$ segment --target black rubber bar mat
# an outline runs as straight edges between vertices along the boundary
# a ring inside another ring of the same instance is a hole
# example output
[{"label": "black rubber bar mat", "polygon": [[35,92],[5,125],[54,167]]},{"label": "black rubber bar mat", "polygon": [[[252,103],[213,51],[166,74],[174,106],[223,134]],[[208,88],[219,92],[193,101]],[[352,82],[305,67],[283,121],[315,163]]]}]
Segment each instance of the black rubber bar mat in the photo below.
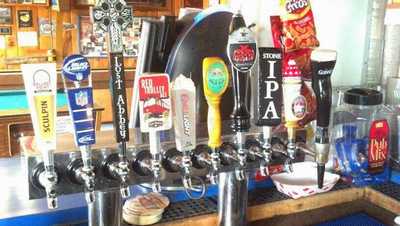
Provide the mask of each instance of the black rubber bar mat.
[{"label": "black rubber bar mat", "polygon": [[387,182],[387,183],[376,185],[371,186],[373,189],[382,193],[389,197],[396,199],[398,201],[400,201],[400,185],[397,184],[392,182]]},{"label": "black rubber bar mat", "polygon": [[[217,197],[211,197],[198,200],[190,200],[174,203],[169,206],[164,213],[161,222],[168,222],[185,218],[215,213],[217,213]],[[266,188],[252,190],[249,194],[248,200],[250,206],[258,205],[270,202],[274,202],[279,201],[290,199],[291,198],[277,191],[276,187],[272,187]],[[382,184],[370,186],[374,189],[388,196],[400,201],[400,185],[396,184],[392,182]],[[341,181],[339,181],[331,191],[334,191],[351,188],[352,186]]]},{"label": "black rubber bar mat", "polygon": [[[160,223],[164,222],[168,222],[185,218],[215,213],[217,213],[217,209],[218,207],[217,202],[218,198],[216,197],[207,198],[198,200],[189,200],[180,202],[172,203],[170,205],[165,211],[162,219]],[[263,188],[252,190],[249,194],[249,206],[259,205],[264,203],[280,201],[289,199],[291,198],[281,193],[274,187],[269,188]],[[350,188],[351,186],[341,181],[339,181],[331,191],[335,191]]]}]

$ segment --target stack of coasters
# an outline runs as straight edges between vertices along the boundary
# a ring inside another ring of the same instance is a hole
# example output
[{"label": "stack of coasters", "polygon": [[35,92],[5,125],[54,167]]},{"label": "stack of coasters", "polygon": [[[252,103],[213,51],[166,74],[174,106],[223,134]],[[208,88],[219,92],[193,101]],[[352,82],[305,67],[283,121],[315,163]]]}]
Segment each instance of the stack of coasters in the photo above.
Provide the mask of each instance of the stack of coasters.
[{"label": "stack of coasters", "polygon": [[126,201],[123,207],[123,218],[127,223],[135,225],[148,225],[156,223],[161,220],[164,210],[169,204],[169,199],[165,196],[159,193],[152,192],[144,195],[140,195]]}]

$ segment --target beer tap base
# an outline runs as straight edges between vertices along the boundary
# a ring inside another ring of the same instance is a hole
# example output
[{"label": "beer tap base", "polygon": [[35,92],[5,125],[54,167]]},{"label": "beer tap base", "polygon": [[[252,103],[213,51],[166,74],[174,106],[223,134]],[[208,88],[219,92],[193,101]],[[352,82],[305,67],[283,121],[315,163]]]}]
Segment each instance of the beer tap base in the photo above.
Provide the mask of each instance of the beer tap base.
[{"label": "beer tap base", "polygon": [[246,175],[243,180],[238,180],[234,172],[225,172],[220,174],[219,185],[218,208],[218,226],[243,226],[247,225],[247,218],[248,184],[248,180]]},{"label": "beer tap base", "polygon": [[122,208],[123,204],[120,192],[118,190],[112,189],[113,190],[101,191],[97,191],[95,194],[95,202],[88,205],[88,226],[107,226],[111,225],[116,226],[120,226],[121,224]]}]

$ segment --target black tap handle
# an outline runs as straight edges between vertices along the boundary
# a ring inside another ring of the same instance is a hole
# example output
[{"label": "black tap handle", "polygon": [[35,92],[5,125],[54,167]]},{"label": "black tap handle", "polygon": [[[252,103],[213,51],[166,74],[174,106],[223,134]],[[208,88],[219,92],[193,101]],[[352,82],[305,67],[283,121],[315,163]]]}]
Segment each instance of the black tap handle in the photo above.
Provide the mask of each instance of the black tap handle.
[{"label": "black tap handle", "polygon": [[316,96],[317,104],[317,127],[328,127],[330,122],[330,113],[332,101],[332,94],[331,75],[336,62],[337,61],[330,61],[322,62],[312,61],[311,63],[313,75],[312,85],[314,92]]},{"label": "black tap handle", "polygon": [[110,82],[110,86],[112,98],[112,103],[113,117],[115,133],[116,142],[129,142],[129,134],[127,110],[127,104],[125,84],[124,66],[122,53],[110,53],[111,77]]},{"label": "black tap handle", "polygon": [[246,25],[243,17],[240,12],[236,13],[232,16],[232,20],[229,29],[229,34],[231,34],[235,31],[239,29],[239,28],[246,27]]},{"label": "black tap handle", "polygon": [[255,90],[255,97],[257,101],[255,101],[255,124],[258,126],[278,126],[281,122],[282,91],[282,51],[277,48],[259,48],[259,70],[257,82],[258,82],[257,88]]},{"label": "black tap handle", "polygon": [[230,116],[233,121],[232,126],[233,131],[238,132],[242,132],[250,130],[250,114],[247,108],[246,99],[247,89],[249,77],[246,73],[241,72],[233,68],[232,72],[233,82],[234,104],[234,108],[232,113]]},{"label": "black tap handle", "polygon": [[233,15],[230,27],[230,32],[227,49],[229,59],[232,66],[233,91],[234,95],[234,108],[230,118],[233,120],[232,127],[233,131],[238,132],[244,132],[249,130],[250,126],[250,114],[248,110],[246,100],[249,83],[250,71],[255,62],[257,53],[257,46],[253,35],[250,29],[246,27],[245,21],[240,13]]}]

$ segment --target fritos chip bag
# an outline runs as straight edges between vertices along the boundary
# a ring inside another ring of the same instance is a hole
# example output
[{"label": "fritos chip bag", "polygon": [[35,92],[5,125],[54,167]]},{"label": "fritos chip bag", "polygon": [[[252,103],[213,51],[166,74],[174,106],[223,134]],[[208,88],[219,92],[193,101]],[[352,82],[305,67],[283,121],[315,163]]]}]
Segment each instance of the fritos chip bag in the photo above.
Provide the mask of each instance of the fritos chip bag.
[{"label": "fritos chip bag", "polygon": [[292,51],[307,48],[315,48],[319,46],[319,42],[316,36],[316,31],[313,14],[311,8],[310,0],[280,0],[281,11],[282,11],[280,16],[283,24],[283,42],[285,51],[289,52]]}]

